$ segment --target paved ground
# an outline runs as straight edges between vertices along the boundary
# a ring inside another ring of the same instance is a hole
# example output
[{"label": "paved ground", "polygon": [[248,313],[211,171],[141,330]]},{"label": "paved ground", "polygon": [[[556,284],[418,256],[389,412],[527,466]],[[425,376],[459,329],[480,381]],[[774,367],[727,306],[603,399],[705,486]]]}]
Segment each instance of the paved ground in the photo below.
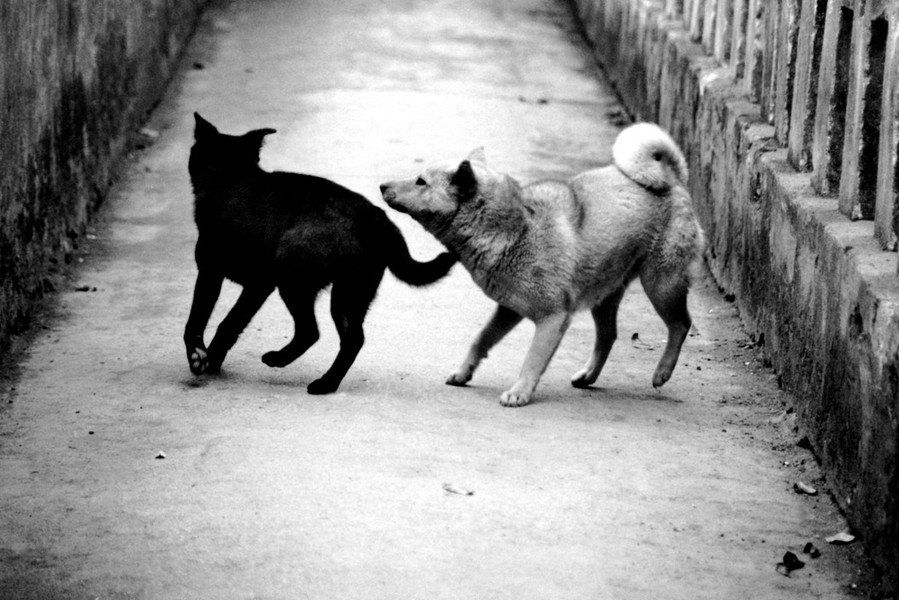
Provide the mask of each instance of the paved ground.
[{"label": "paved ground", "polygon": [[[413,175],[425,161],[460,157],[482,144],[495,165],[526,180],[567,175],[608,161],[618,108],[577,35],[565,3],[546,0],[381,0],[256,0],[210,10],[180,77],[148,125],[160,135],[131,161],[87,250],[86,262],[14,373],[0,383],[0,594],[1,598],[280,599],[840,598],[862,594],[864,583],[852,559],[861,548],[829,546],[822,537],[844,529],[810,455],[802,449],[772,375],[757,362],[731,305],[706,281],[690,299],[696,324],[671,382],[658,393],[649,384],[666,332],[638,289],[626,298],[620,318],[622,336],[596,389],[576,391],[567,380],[586,358],[592,335],[588,316],[575,321],[539,389],[538,402],[521,409],[501,408],[497,397],[516,375],[533,327],[524,325],[497,349],[467,389],[443,385],[491,307],[459,266],[444,282],[416,291],[387,276],[367,322],[367,344],[337,395],[308,397],[304,386],[326,369],[337,348],[323,297],[318,306],[324,339],[303,358],[286,370],[270,370],[258,360],[262,352],[280,346],[291,331],[287,312],[274,296],[253,322],[216,379],[191,377],[180,340],[193,286],[191,198],[186,169],[195,109],[229,133],[271,125],[279,130],[263,151],[264,166],[326,175],[375,199],[380,181]],[[440,248],[409,219],[394,213],[417,257],[428,258]],[[808,563],[788,578],[774,569],[788,550]],[[792,491],[798,480],[822,489],[814,498]],[[808,541],[824,552],[817,560],[801,552]],[[227,287],[222,304],[234,302],[236,287]]]}]

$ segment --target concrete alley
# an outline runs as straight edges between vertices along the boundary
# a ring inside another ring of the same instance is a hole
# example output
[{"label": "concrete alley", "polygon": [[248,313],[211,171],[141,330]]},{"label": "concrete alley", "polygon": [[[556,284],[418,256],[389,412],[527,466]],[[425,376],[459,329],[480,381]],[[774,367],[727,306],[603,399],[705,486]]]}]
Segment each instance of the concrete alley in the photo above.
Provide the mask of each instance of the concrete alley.
[{"label": "concrete alley", "polygon": [[[500,407],[499,395],[516,377],[534,327],[525,322],[497,347],[467,388],[444,385],[493,307],[461,266],[432,287],[414,290],[387,274],[366,321],[366,344],[336,395],[310,396],[304,388],[328,367],[338,347],[325,296],[318,301],[322,340],[292,366],[274,371],[259,358],[292,336],[292,321],[277,294],[272,296],[228,356],[220,376],[191,376],[181,340],[196,276],[192,198],[187,166],[196,110],[226,134],[273,127],[262,152],[263,167],[325,176],[361,193],[390,212],[419,261],[432,258],[442,247],[409,218],[385,208],[378,192],[380,182],[414,176],[427,163],[461,159],[481,145],[494,166],[525,181],[565,177],[611,161],[611,144],[625,120],[565,1],[260,0],[213,3],[184,58],[182,69],[151,118],[82,255],[84,262],[16,368],[0,384],[0,597],[12,599],[571,599],[832,599],[866,595],[867,578],[860,544],[833,546],[823,539],[846,529],[769,369],[759,362],[733,307],[707,279],[689,297],[695,324],[670,383],[656,392],[650,381],[667,332],[638,285],[627,294],[619,318],[619,340],[595,388],[579,391],[568,383],[593,347],[593,325],[588,313],[575,320],[528,407]],[[236,298],[240,288],[226,283],[206,339]],[[787,576],[776,569],[788,551],[807,564]],[[796,493],[797,482],[817,489],[817,495]],[[810,541],[822,553],[818,559],[802,551]]]}]

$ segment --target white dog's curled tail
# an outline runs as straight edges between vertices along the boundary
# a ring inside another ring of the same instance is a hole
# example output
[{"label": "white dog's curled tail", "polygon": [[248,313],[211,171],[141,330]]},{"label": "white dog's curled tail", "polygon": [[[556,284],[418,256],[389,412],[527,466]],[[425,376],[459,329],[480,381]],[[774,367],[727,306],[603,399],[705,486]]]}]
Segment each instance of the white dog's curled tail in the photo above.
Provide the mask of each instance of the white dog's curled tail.
[{"label": "white dog's curled tail", "polygon": [[614,163],[624,174],[637,183],[656,193],[665,193],[673,187],[680,185],[686,186],[688,179],[688,171],[686,161],[681,151],[670,135],[657,125],[649,123],[636,123],[621,131],[613,145],[612,152]]}]

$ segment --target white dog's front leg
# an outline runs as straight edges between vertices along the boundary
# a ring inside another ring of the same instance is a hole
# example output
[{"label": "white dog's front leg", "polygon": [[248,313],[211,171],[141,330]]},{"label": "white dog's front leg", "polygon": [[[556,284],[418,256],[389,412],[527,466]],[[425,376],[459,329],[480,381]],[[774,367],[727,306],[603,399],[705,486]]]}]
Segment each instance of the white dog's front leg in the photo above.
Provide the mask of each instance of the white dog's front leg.
[{"label": "white dog's front leg", "polygon": [[448,385],[463,386],[469,381],[478,365],[487,355],[490,349],[494,346],[523,319],[519,314],[503,306],[499,305],[488,322],[481,331],[473,343],[462,365],[445,380]]},{"label": "white dog's front leg", "polygon": [[536,323],[536,330],[519,377],[512,387],[501,395],[501,405],[506,406],[524,406],[530,402],[531,396],[569,326],[571,318],[570,313],[556,313],[545,318]]}]

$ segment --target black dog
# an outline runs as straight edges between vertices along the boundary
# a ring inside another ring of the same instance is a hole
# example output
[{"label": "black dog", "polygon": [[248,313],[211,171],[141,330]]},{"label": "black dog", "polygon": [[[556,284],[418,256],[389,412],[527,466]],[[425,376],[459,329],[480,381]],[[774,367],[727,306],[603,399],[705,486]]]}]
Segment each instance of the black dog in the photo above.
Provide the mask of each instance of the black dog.
[{"label": "black dog", "polygon": [[[228,351],[270,294],[277,288],[295,322],[294,338],[282,349],[265,353],[261,360],[270,367],[284,367],[302,355],[319,337],[313,306],[318,293],[331,283],[331,313],[340,337],[340,350],[330,369],[307,387],[310,394],[335,392],[364,343],[363,321],[387,267],[403,282],[418,286],[430,284],[445,276],[457,259],[447,252],[424,264],[413,259],[400,232],[383,211],[362,196],[328,180],[308,175],[263,171],[258,165],[263,138],[275,130],[262,128],[237,137],[223,134],[196,113],[195,142],[190,154],[189,169],[195,197],[195,219],[199,233],[195,254],[199,273],[184,337],[190,369],[195,374],[218,371]],[[239,299],[220,325],[207,351],[203,334],[225,277],[243,286]]]}]

